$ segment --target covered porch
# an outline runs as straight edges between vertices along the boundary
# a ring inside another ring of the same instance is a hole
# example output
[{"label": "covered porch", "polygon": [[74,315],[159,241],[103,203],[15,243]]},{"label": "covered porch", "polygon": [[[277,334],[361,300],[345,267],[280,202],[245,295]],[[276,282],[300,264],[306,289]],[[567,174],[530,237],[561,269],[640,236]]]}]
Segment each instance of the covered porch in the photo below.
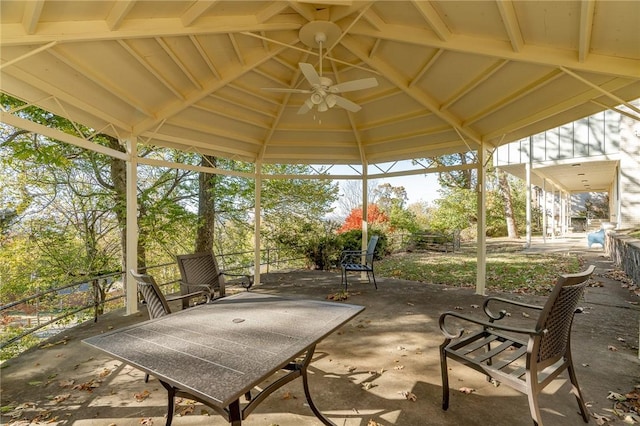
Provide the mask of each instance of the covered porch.
[{"label": "covered porch", "polygon": [[[350,298],[343,302],[367,306],[365,312],[319,344],[310,370],[310,385],[316,405],[336,424],[348,426],[381,425],[494,425],[499,426],[530,425],[527,398],[505,386],[495,387],[482,375],[451,362],[452,397],[450,407],[446,412],[441,409],[441,385],[438,347],[444,339],[438,328],[438,317],[442,311],[455,310],[472,315],[480,313],[473,305],[481,305],[483,297],[474,293],[473,288],[450,288],[437,285],[380,277],[377,291],[368,283],[353,283]],[[79,426],[115,424],[125,426],[164,424],[166,392],[154,378],[144,383],[144,373],[82,344],[81,339],[148,318],[143,307],[142,312],[127,317],[115,312],[104,316],[96,323],[88,322],[52,339],[47,343],[5,363],[2,370],[3,405],[19,407],[3,414],[3,424],[27,424],[27,419],[39,418],[42,423]],[[610,392],[626,394],[637,385],[640,362],[637,357],[637,298],[608,272],[615,268],[598,249],[586,249],[582,236],[544,244],[536,240],[527,253],[552,250],[581,257],[597,266],[593,281],[580,304],[584,309],[574,320],[572,343],[578,378],[594,421],[600,416],[608,416],[614,425],[623,423],[607,410],[613,408]],[[306,403],[300,381],[294,381],[269,397],[246,421],[246,425],[274,425],[287,426],[316,425],[317,421]],[[324,300],[341,289],[338,272],[292,271],[285,273],[264,274],[261,286],[253,291],[311,299]],[[565,374],[549,386],[554,395],[543,394],[541,401],[543,419],[550,425],[569,426],[583,424]],[[176,425],[223,425],[227,423],[207,407],[184,400],[178,403]],[[514,310],[510,319],[523,326],[527,318]],[[544,299],[534,296],[514,296],[523,301],[540,304]],[[24,422],[9,416],[21,414]],[[470,393],[458,392],[466,387]]]}]

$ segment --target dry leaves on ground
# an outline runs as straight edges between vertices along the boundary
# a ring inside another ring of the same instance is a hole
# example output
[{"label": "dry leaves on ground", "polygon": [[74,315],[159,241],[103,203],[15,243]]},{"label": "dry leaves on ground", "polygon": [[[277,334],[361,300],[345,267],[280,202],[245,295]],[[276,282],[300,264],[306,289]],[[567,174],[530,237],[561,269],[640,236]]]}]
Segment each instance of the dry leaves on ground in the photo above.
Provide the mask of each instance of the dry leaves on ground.
[{"label": "dry leaves on ground", "polygon": [[400,394],[406,399],[410,401],[414,402],[417,400],[417,396],[413,393],[409,391],[401,391]]},{"label": "dry leaves on ground", "polygon": [[135,393],[134,396],[137,402],[141,402],[148,398],[151,395],[149,391],[145,390],[143,392]]},{"label": "dry leaves on ground", "polygon": [[468,394],[470,394],[476,391],[475,389],[467,387],[462,387],[458,389],[461,393]]}]

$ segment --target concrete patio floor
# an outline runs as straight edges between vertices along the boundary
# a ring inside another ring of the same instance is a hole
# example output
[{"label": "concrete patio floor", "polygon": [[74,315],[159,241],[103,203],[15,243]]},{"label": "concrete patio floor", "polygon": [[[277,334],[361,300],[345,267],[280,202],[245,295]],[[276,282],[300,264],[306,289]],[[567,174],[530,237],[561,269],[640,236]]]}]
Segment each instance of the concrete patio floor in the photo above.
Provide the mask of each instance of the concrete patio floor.
[{"label": "concrete patio floor", "polygon": [[[451,400],[449,411],[442,411],[438,347],[443,339],[437,324],[440,313],[449,309],[480,316],[481,312],[472,305],[482,305],[483,297],[475,294],[473,289],[458,289],[422,283],[380,278],[377,291],[369,284],[357,282],[350,287],[351,294],[346,303],[365,305],[366,311],[319,344],[310,370],[310,387],[316,406],[338,425],[352,426],[381,425],[531,425],[527,398],[505,386],[494,387],[481,375],[454,362],[450,362]],[[146,319],[145,308],[139,313],[128,317],[117,311],[101,317],[97,323],[86,323],[52,339],[50,343],[3,364],[1,374],[2,406],[22,406],[21,421],[3,413],[1,424],[27,424],[37,416],[40,423],[81,426],[92,425],[165,425],[166,392],[155,378],[145,383],[143,373],[81,343],[83,338]],[[581,304],[586,311],[576,316],[572,336],[573,353],[579,382],[591,412],[614,419],[610,424],[624,424],[608,411],[614,403],[606,397],[612,392],[625,394],[640,384],[640,361],[638,357],[639,298],[617,282],[602,275],[613,266],[599,248],[586,249],[584,235],[580,238],[557,240],[544,245],[535,244],[527,252],[554,251],[569,255],[579,255],[596,265],[595,281],[602,284],[588,288]],[[248,425],[283,426],[319,425],[306,403],[301,381],[296,380],[268,397],[244,423]],[[252,291],[324,300],[341,289],[339,273],[314,271],[264,274],[262,284]],[[577,406],[564,374],[541,397],[542,415],[546,425],[583,425]],[[206,406],[180,401],[173,425],[224,425],[228,423]],[[505,295],[534,303],[543,303],[543,297]],[[526,319],[514,309],[511,319],[522,324]],[[475,389],[471,395],[459,392],[460,387]],[[415,402],[404,397],[407,391],[415,395]]]}]

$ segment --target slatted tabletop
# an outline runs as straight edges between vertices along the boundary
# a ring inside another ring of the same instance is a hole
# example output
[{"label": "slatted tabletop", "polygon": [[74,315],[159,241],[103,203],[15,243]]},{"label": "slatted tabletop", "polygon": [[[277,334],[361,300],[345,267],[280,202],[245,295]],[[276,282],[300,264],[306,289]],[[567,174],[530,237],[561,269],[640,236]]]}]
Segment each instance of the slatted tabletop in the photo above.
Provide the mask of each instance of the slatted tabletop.
[{"label": "slatted tabletop", "polygon": [[323,301],[290,299],[256,293],[244,292],[166,316],[86,339],[83,342],[107,353],[173,386],[193,394],[210,403],[222,408],[237,400],[248,391],[364,310],[363,306]]}]

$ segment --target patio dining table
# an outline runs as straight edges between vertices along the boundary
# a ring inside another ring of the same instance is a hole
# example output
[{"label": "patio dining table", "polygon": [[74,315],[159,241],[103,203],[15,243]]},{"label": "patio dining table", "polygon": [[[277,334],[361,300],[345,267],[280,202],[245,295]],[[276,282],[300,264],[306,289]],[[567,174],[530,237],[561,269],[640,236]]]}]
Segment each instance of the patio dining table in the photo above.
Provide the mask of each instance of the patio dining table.
[{"label": "patio dining table", "polygon": [[[238,425],[270,394],[295,378],[302,377],[305,395],[310,408],[324,425],[334,425],[318,409],[312,400],[308,384],[307,371],[317,343],[364,310],[363,306],[325,301],[287,298],[251,292],[244,292],[158,318],[89,338],[83,342],[143,371],[157,378],[168,392],[168,405],[167,426],[171,425],[174,407],[174,397],[181,396],[202,402],[222,415],[234,426]],[[280,370],[286,371],[256,394],[251,396],[252,389]],[[240,403],[242,396],[246,396],[246,402]]]}]

